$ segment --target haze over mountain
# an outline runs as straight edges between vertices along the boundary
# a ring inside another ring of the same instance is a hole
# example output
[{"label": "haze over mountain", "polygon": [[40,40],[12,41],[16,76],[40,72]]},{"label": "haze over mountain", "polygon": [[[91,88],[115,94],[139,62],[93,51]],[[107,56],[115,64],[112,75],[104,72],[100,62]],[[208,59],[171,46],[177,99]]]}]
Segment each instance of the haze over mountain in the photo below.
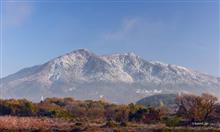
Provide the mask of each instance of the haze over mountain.
[{"label": "haze over mountain", "polygon": [[157,61],[147,61],[138,56],[133,53],[117,54],[99,56],[85,49],[79,49],[53,59],[43,64],[23,69],[14,74],[13,74],[1,79],[2,96],[5,98],[27,98],[38,102],[42,96],[47,97],[51,96],[62,97],[70,96],[79,99],[97,99],[104,98],[109,101],[120,103],[125,103],[134,102],[144,97],[151,95],[163,93],[191,92],[194,93],[199,94],[203,92],[210,92],[218,96],[220,86],[220,82],[218,78],[213,76],[202,73],[180,66],[162,63]]}]

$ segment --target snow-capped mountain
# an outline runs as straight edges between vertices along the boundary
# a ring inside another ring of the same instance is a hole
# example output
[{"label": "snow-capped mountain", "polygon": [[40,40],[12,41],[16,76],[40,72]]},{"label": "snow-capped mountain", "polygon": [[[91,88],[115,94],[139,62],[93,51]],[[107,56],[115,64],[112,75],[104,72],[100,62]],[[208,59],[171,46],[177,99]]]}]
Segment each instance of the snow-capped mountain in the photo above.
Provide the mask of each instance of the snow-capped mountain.
[{"label": "snow-capped mountain", "polygon": [[101,97],[113,102],[126,103],[136,101],[141,98],[147,96],[160,93],[175,93],[180,91],[197,93],[206,92],[211,92],[218,96],[220,85],[219,78],[205,74],[183,67],[175,65],[167,64],[155,61],[147,61],[138,56],[133,53],[119,54],[107,55],[99,56],[85,49],[80,49],[71,52],[47,62],[45,64],[23,69],[16,73],[1,79],[1,88],[3,97],[8,98],[15,97],[32,99],[33,100],[39,100],[41,96],[56,96],[60,97],[67,96],[71,96],[80,99],[98,99]]}]

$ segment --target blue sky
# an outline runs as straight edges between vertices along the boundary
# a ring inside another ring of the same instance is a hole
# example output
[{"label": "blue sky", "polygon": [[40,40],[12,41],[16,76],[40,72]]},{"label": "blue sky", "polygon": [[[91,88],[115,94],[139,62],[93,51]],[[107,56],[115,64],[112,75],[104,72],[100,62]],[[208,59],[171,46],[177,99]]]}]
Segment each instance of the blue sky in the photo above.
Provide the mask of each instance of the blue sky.
[{"label": "blue sky", "polygon": [[99,55],[116,53],[133,52],[147,60],[156,60],[171,64],[175,64],[187,67],[216,76],[220,76],[219,66],[220,68],[219,37],[219,4],[216,0],[211,2],[205,1],[200,1],[177,2],[169,1],[165,2],[159,1],[154,2],[146,1],[140,1],[136,2],[131,0],[122,2],[114,1],[100,1],[92,2],[86,1],[82,2],[78,1],[73,2],[67,1],[46,1],[41,0],[35,1],[8,1],[2,2],[2,20],[3,24],[2,33],[2,40],[3,76],[13,73],[23,68],[43,63],[55,57],[80,48],[86,48]]}]

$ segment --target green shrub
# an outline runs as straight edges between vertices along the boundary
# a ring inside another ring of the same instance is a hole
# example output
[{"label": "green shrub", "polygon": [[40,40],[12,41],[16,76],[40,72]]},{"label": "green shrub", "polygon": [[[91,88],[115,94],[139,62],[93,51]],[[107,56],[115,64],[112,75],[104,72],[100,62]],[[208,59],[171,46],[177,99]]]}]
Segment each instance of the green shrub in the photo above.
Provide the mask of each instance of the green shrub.
[{"label": "green shrub", "polygon": [[17,107],[16,114],[16,115],[21,116],[34,116],[36,113],[36,109],[35,105],[31,102],[25,100],[21,100],[20,103],[21,104]]},{"label": "green shrub", "polygon": [[167,125],[165,126],[172,127],[178,126],[181,120],[181,118],[176,116],[169,116],[167,117],[163,117],[162,121]]}]

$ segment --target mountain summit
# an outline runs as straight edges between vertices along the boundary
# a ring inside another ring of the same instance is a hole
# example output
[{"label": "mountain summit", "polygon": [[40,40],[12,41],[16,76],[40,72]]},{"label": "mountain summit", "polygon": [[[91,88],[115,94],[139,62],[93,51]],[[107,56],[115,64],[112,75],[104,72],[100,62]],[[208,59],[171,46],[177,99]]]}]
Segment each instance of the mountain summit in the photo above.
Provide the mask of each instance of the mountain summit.
[{"label": "mountain summit", "polygon": [[85,49],[79,49],[53,59],[41,65],[23,69],[14,74],[13,74],[1,79],[1,83],[0,85],[3,91],[3,97],[6,98],[27,98],[36,101],[40,100],[41,95],[47,97],[56,96],[61,97],[72,96],[78,99],[98,99],[101,97],[113,102],[124,103],[134,102],[146,96],[162,93],[174,93],[182,91],[187,92],[192,92],[197,94],[204,92],[219,93],[220,83],[219,79],[216,77],[198,72],[181,66],[166,64],[156,61],[147,61],[138,56],[133,53],[117,54],[99,56]]}]

